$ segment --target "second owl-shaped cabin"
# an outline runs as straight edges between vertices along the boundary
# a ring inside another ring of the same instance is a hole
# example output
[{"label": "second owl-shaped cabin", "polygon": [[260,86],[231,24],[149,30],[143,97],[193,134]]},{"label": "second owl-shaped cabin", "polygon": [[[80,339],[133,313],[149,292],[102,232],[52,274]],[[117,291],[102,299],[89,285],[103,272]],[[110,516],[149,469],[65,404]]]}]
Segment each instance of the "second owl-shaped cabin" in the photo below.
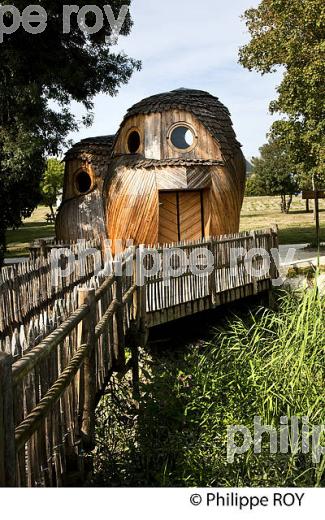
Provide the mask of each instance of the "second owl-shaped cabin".
[{"label": "second owl-shaped cabin", "polygon": [[136,244],[164,244],[238,232],[245,185],[246,171],[245,160],[235,134],[228,110],[217,98],[204,91],[180,89],[144,99],[129,109],[116,135],[85,139],[73,147],[67,154],[63,201],[58,215],[56,227],[58,240],[92,239],[131,240]]}]

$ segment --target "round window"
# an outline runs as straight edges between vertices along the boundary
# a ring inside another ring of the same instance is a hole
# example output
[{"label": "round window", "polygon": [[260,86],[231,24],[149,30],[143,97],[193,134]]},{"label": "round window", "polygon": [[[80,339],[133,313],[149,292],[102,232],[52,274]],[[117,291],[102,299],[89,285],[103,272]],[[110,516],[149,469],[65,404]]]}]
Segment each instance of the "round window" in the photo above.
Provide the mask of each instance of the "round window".
[{"label": "round window", "polygon": [[196,138],[193,131],[187,126],[180,125],[175,127],[172,131],[170,136],[171,142],[174,147],[179,149],[185,151],[193,147]]},{"label": "round window", "polygon": [[134,130],[132,131],[131,131],[128,137],[128,143],[127,141],[128,147],[128,149],[131,154],[134,154],[139,150],[141,142],[140,135],[138,131]]},{"label": "round window", "polygon": [[76,187],[80,194],[84,194],[88,192],[91,188],[92,184],[92,181],[90,176],[86,171],[82,171],[77,174],[75,181],[76,183]]}]

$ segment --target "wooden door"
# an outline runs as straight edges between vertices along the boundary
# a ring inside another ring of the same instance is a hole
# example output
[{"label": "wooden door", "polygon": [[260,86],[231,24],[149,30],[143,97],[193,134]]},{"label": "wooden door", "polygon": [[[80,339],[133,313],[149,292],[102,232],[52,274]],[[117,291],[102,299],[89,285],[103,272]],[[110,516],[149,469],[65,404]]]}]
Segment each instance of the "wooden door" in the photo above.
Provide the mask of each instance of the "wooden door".
[{"label": "wooden door", "polygon": [[204,236],[203,213],[203,200],[200,191],[193,191],[191,192],[179,192],[179,218],[180,236],[180,240],[196,240],[201,238]]},{"label": "wooden door", "polygon": [[159,192],[159,238],[158,240],[160,244],[170,243],[174,242],[178,242],[179,238],[178,213],[178,207],[177,192]]},{"label": "wooden door", "polygon": [[183,240],[195,240],[204,237],[203,206],[203,199],[202,192],[198,191],[180,191],[176,192],[159,192],[159,244],[176,242]]}]

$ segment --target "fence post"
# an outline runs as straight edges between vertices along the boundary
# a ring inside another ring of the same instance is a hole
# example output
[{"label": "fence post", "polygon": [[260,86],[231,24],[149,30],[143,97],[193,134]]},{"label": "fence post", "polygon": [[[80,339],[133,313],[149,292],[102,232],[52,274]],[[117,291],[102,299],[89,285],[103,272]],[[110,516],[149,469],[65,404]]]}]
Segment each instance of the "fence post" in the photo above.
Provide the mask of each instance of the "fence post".
[{"label": "fence post", "polygon": [[[137,260],[137,264],[136,283],[138,283],[139,313],[140,311],[139,322],[140,328],[141,346],[146,346],[147,341],[148,337],[147,316],[147,307],[146,290],[147,280],[144,274],[144,264],[143,266],[144,251],[146,247],[145,245],[140,245],[138,251]],[[143,270],[143,273],[140,271]]]},{"label": "fence post", "polygon": [[0,351],[0,487],[14,487],[16,484],[16,469],[15,446],[14,409],[13,404],[12,364],[13,360],[12,356]]},{"label": "fence post", "polygon": [[[273,290],[273,280],[277,280],[280,275],[280,266],[278,266],[273,256],[270,252],[271,259],[270,276],[271,279],[270,286],[268,293],[268,307],[272,309],[275,308],[275,302]],[[279,247],[278,232],[279,230],[276,224],[271,227],[270,244],[270,248],[277,249],[278,251]],[[280,255],[278,258],[280,259]]]},{"label": "fence post", "polygon": [[212,306],[215,306],[217,301],[216,296],[216,268],[217,270],[216,262],[215,245],[213,240],[212,237],[207,240],[210,241],[210,249],[213,255],[214,261],[213,270],[210,276],[209,277],[209,294],[211,301]]},{"label": "fence post", "polygon": [[114,328],[114,361],[113,366],[114,370],[118,372],[122,370],[125,366],[125,345],[124,322],[123,290],[122,281],[122,262],[119,260],[113,262],[113,266],[115,277],[115,292],[114,297],[118,304],[118,307],[113,320]]},{"label": "fence post", "polygon": [[270,231],[270,251],[269,251],[271,263],[270,272],[270,276],[273,281],[279,277],[279,271],[274,258],[271,254],[271,249],[277,249],[279,248],[278,237],[278,227],[277,225],[273,225]]},{"label": "fence post", "polygon": [[83,400],[81,423],[81,431],[85,449],[90,450],[94,447],[95,441],[95,422],[96,388],[96,343],[95,336],[96,314],[96,308],[95,289],[80,288],[78,292],[79,300],[79,306],[86,304],[90,307],[90,312],[83,320],[79,326],[78,331],[78,346],[89,344],[89,353],[85,360],[83,367],[83,396],[80,396]]},{"label": "fence post", "polygon": [[277,248],[279,248],[279,237],[278,239],[279,228],[277,224],[274,224],[272,227],[272,236],[273,238],[272,243],[272,247]]},{"label": "fence post", "polygon": [[46,259],[47,259],[48,253],[47,244],[45,240],[40,240],[39,245],[40,243],[40,256],[41,256]]},{"label": "fence post", "polygon": [[[258,293],[258,281],[255,275],[253,277],[253,273],[251,271],[251,279],[253,287],[253,295],[257,295]],[[254,231],[251,232],[252,242],[252,248],[256,250],[257,248],[256,232]],[[251,265],[255,272],[256,272],[257,263],[256,258],[255,256],[254,259],[252,257]]]}]

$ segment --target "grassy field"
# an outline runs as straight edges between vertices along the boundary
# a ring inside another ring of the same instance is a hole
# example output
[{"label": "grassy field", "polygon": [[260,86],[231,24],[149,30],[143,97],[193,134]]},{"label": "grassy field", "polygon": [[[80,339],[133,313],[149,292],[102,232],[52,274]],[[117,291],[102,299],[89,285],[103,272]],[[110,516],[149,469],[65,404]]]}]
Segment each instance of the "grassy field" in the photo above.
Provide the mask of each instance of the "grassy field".
[{"label": "grassy field", "polygon": [[[315,241],[315,227],[312,213],[307,214],[305,211],[305,202],[301,200],[301,197],[295,197],[292,205],[292,209],[288,215],[281,214],[280,209],[280,201],[279,197],[245,197],[241,218],[241,230],[248,230],[266,228],[273,224],[277,224],[279,228],[280,243],[285,244],[312,243]],[[36,239],[45,238],[54,236],[54,226],[46,223],[46,214],[50,211],[44,207],[38,207],[31,217],[25,220],[23,226],[17,230],[9,230],[7,235],[8,239],[8,250],[7,257],[18,257],[28,255],[28,249],[29,243]],[[325,243],[325,200],[320,201],[321,213],[321,226],[322,230],[321,239]]]},{"label": "grassy field", "polygon": [[[313,213],[306,213],[306,203],[299,196],[294,198],[289,215],[282,214],[280,210],[280,197],[246,197],[244,201],[241,217],[241,230],[245,230],[265,228],[273,224],[279,225],[279,238],[281,244],[290,244],[311,243],[315,243],[315,226]],[[325,243],[325,200],[320,200],[321,241]],[[310,210],[313,206],[313,202],[310,202]]]},{"label": "grassy field", "polygon": [[46,207],[41,206],[36,209],[31,217],[25,220],[23,225],[21,228],[14,230],[8,230],[7,235],[7,246],[8,250],[6,256],[9,258],[15,257],[28,256],[29,252],[29,244],[33,241],[37,239],[52,237],[55,233],[54,229],[54,225],[48,224],[46,221],[46,216],[49,211]]}]

